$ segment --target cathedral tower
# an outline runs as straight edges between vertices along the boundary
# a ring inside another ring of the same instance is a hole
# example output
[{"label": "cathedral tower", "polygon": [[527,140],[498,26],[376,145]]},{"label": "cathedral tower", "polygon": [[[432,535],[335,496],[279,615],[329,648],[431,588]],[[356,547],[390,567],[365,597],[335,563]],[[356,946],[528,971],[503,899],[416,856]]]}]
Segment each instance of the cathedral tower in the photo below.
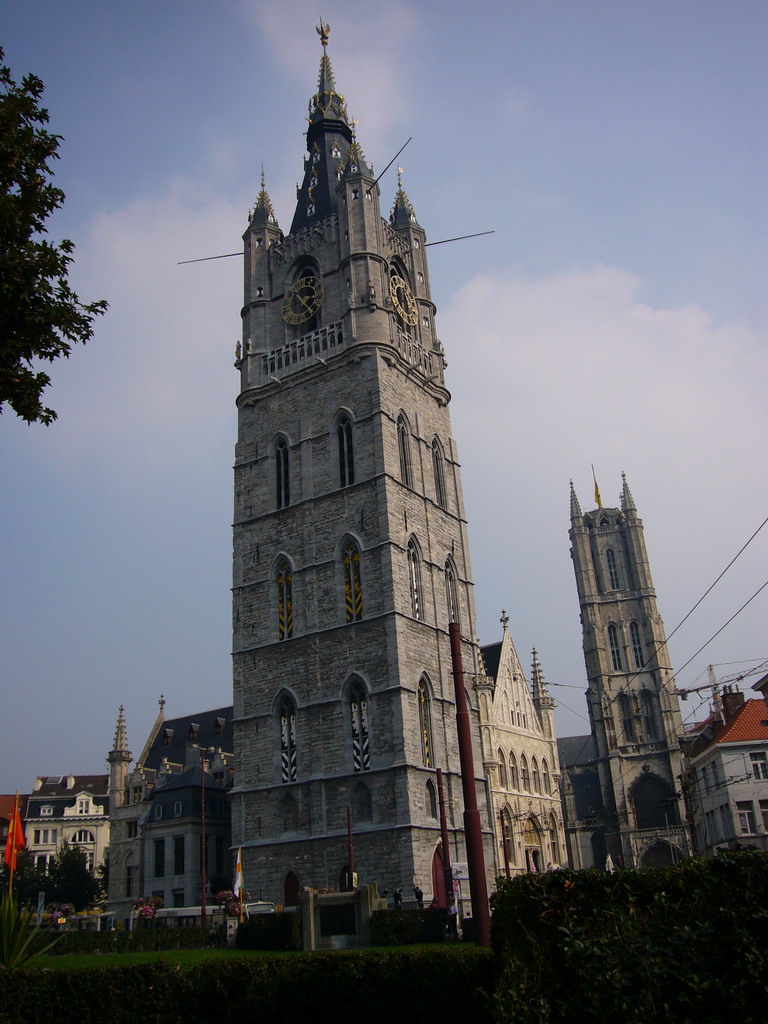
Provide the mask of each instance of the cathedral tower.
[{"label": "cathedral tower", "polygon": [[[468,675],[479,672],[474,605],[459,466],[451,431],[442,347],[437,337],[423,230],[400,183],[388,221],[381,217],[379,188],[335,84],[324,26],[318,89],[310,101],[304,174],[289,234],[280,231],[264,182],[246,232],[243,337],[237,360],[241,381],[235,477],[233,625],[236,783],[232,798],[233,844],[243,848],[245,885],[278,903],[294,904],[302,886],[341,887],[348,885],[347,808],[351,808],[355,869],[361,882],[429,891],[442,880],[435,768],[443,769],[453,859],[465,860],[461,822],[461,790],[448,623],[462,625],[464,667]],[[482,779],[477,779],[478,801],[487,835],[489,878],[493,873],[492,841]]]},{"label": "cathedral tower", "polygon": [[620,508],[603,508],[596,487],[597,508],[584,514],[571,484],[571,549],[580,603],[584,653],[588,682],[587,699],[604,810],[603,825],[607,852],[614,862],[636,867],[667,864],[688,853],[687,831],[683,825],[679,778],[681,769],[678,739],[682,726],[663,624],[658,611],[645,544],[643,527],[623,474]]}]

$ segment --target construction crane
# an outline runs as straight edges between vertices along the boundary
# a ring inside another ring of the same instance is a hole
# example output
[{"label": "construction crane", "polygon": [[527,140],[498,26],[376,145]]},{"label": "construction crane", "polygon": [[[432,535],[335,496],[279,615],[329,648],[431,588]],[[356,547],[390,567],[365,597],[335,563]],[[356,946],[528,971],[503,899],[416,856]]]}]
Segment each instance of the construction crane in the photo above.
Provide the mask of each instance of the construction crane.
[{"label": "construction crane", "polygon": [[714,669],[721,666],[708,665],[709,682],[696,687],[678,688],[676,692],[685,701],[689,694],[711,689],[712,700],[716,698],[720,687],[732,683],[741,681],[765,671],[768,666],[768,659],[747,670],[717,679]]}]

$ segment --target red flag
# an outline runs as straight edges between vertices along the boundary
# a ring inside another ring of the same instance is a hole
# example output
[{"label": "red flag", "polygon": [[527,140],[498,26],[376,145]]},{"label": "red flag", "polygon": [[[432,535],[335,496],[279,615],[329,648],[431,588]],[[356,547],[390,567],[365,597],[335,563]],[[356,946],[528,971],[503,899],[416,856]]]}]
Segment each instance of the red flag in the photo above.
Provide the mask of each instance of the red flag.
[{"label": "red flag", "polygon": [[5,861],[10,871],[15,872],[17,865],[17,859],[18,851],[24,847],[25,843],[18,803],[18,794],[17,792],[14,804],[14,808],[11,816],[5,850]]}]

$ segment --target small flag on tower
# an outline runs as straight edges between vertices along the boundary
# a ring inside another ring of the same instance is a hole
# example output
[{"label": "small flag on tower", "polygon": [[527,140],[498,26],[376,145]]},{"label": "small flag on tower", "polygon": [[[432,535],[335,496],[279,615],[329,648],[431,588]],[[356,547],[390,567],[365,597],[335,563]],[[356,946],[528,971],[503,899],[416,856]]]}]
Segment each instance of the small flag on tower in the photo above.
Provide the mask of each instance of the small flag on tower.
[{"label": "small flag on tower", "polygon": [[233,889],[234,894],[238,897],[243,887],[242,860],[242,848],[239,846],[237,853],[235,879]]},{"label": "small flag on tower", "polygon": [[594,497],[598,508],[602,508],[602,502],[599,488],[597,483],[594,469],[594,465],[592,465],[592,469],[594,485]]}]

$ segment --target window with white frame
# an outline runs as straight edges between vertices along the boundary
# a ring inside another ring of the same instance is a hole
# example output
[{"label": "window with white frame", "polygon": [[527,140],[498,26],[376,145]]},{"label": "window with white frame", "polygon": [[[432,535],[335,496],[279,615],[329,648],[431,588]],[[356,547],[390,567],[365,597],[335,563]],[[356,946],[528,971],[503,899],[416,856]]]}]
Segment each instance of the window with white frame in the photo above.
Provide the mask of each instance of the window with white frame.
[{"label": "window with white frame", "polygon": [[739,830],[741,834],[753,834],[757,832],[754,805],[752,801],[738,801],[736,804]]},{"label": "window with white frame", "polygon": [[752,775],[755,780],[768,780],[768,756],[766,752],[759,751],[755,752],[750,752],[750,758]]}]

